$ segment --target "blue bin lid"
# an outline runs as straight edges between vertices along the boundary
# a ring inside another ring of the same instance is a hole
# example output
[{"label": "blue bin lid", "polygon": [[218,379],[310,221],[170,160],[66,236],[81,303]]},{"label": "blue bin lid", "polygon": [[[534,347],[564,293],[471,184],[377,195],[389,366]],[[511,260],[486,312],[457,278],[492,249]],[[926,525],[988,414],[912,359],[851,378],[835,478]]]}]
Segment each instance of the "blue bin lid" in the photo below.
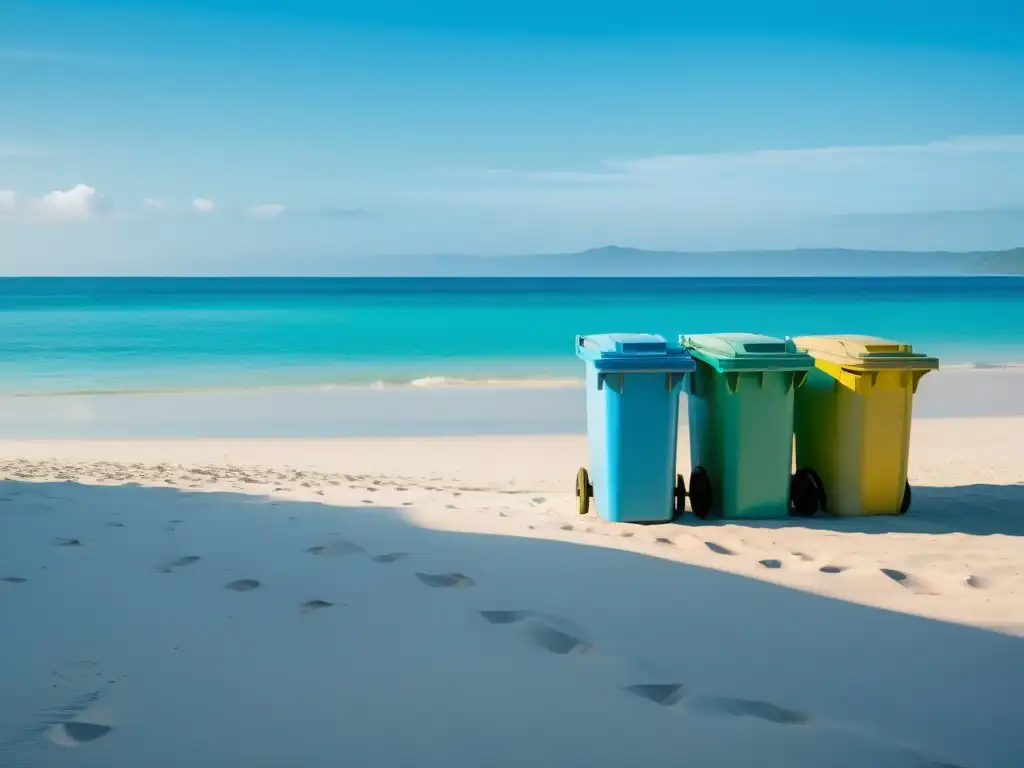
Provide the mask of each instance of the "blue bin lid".
[{"label": "blue bin lid", "polygon": [[680,336],[680,343],[691,352],[693,356],[720,371],[806,371],[814,368],[814,360],[810,355],[799,350],[793,340],[748,333],[720,333],[688,336]]},{"label": "blue bin lid", "polygon": [[578,356],[603,371],[664,372],[688,372],[695,369],[695,363],[688,351],[675,344],[669,344],[664,337],[655,334],[619,333],[615,334],[583,335],[577,336],[576,351]]}]

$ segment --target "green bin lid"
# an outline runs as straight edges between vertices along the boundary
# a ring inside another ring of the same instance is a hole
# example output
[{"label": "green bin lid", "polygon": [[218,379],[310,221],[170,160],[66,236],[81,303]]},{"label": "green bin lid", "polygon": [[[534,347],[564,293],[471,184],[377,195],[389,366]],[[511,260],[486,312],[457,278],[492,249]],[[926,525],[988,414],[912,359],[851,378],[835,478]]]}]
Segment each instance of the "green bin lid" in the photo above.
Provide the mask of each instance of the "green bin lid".
[{"label": "green bin lid", "polygon": [[797,337],[793,340],[797,347],[815,358],[855,370],[933,370],[939,367],[939,359],[914,351],[911,344],[865,335],[822,335]]},{"label": "green bin lid", "polygon": [[710,365],[719,371],[805,371],[814,368],[814,360],[806,353],[799,351],[792,340],[748,333],[721,333],[686,336],[680,336],[680,344],[689,350],[694,357]]}]

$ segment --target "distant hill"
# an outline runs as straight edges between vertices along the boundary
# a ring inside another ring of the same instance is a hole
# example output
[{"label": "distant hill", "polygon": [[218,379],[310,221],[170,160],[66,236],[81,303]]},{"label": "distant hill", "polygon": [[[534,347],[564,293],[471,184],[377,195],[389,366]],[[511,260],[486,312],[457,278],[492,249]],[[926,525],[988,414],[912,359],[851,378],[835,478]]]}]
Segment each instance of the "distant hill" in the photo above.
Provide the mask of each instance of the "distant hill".
[{"label": "distant hill", "polygon": [[1024,247],[1006,251],[990,253],[981,257],[972,267],[973,272],[988,274],[1024,275]]},{"label": "distant hill", "polygon": [[[654,251],[614,246],[607,246],[576,253],[496,256],[446,255],[300,258],[292,257],[290,267],[294,274],[356,276],[748,276],[908,276],[990,274],[1024,274],[1024,248],[998,252],[922,252],[837,249],[806,249],[775,251],[731,251],[707,252]],[[252,259],[248,268],[259,272],[259,265]]]}]

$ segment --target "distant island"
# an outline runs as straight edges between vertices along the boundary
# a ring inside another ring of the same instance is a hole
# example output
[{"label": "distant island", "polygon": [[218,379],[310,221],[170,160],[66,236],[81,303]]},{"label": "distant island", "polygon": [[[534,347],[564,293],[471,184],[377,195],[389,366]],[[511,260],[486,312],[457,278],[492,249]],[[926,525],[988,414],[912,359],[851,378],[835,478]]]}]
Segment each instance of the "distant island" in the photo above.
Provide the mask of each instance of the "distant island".
[{"label": "distant island", "polygon": [[[1024,275],[1024,248],[1001,251],[951,252],[880,251],[843,249],[811,249],[747,251],[657,251],[615,246],[607,246],[574,253],[494,256],[444,255],[340,257],[332,256],[303,257],[296,254],[289,259],[289,274],[337,276],[458,276],[484,277],[715,276],[769,277],[774,276],[847,276]],[[265,274],[272,263],[279,267],[282,260],[268,258],[261,266],[260,259],[247,260],[248,274]]]},{"label": "distant island", "polygon": [[1010,250],[985,254],[981,256],[976,263],[972,265],[974,272],[989,274],[1024,275],[1024,248],[1016,248]]}]

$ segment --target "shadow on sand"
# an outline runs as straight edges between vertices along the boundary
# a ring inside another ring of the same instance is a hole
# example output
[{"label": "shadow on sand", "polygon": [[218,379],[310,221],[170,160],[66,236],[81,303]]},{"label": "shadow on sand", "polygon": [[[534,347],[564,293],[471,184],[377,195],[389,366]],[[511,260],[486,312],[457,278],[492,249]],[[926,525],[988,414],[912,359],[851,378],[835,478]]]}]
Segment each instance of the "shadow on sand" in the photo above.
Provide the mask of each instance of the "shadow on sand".
[{"label": "shadow on sand", "polygon": [[[1024,731],[1020,727],[1024,645],[1019,638],[838,601],[718,571],[618,550],[506,536],[445,532],[420,528],[397,510],[380,507],[349,508],[242,494],[124,486],[0,482],[0,662],[0,764],[99,766],[338,765],[412,766],[641,765],[1019,766],[1024,763]],[[844,529],[1021,533],[1012,514],[1024,498],[1024,488],[921,489],[914,512],[904,519],[810,522]],[[962,507],[977,508],[979,500],[1002,507],[998,526],[964,525]]]},{"label": "shadow on sand", "polygon": [[778,521],[770,520],[711,520],[701,521],[688,514],[678,522],[683,525],[701,526],[730,524],[769,529],[795,527],[869,534],[908,533],[933,534],[954,533],[1020,536],[1024,535],[1024,483],[1012,485],[977,484],[947,487],[913,486],[913,505],[905,516],[878,516],[841,518],[827,515]]}]

